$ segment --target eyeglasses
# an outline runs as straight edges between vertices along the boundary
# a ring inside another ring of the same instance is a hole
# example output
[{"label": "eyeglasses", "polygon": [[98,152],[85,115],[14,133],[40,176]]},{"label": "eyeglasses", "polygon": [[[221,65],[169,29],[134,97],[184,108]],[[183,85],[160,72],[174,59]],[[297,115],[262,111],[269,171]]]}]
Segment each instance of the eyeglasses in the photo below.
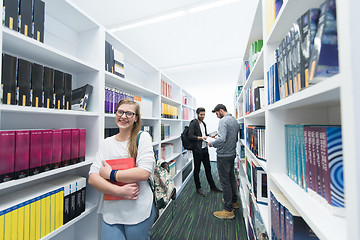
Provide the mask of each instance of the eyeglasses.
[{"label": "eyeglasses", "polygon": [[120,117],[123,116],[124,112],[126,114],[124,115],[128,118],[131,118],[135,116],[133,115],[137,115],[133,112],[129,111],[117,110],[116,114]]}]

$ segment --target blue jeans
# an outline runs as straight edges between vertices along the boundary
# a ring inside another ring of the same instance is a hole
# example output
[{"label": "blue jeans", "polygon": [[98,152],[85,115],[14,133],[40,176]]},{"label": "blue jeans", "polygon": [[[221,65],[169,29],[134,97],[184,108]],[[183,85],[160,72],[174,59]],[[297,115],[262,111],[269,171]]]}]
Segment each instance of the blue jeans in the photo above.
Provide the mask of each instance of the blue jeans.
[{"label": "blue jeans", "polygon": [[219,157],[218,155],[217,160],[217,164],[220,181],[221,185],[223,189],[224,207],[225,210],[231,211],[233,210],[232,203],[236,203],[238,201],[237,192],[237,184],[234,171],[234,164],[235,156],[229,157]]},{"label": "blue jeans", "polygon": [[144,221],[137,224],[131,225],[119,224],[115,224],[111,225],[106,223],[103,220],[102,229],[102,240],[149,240],[150,238],[153,223],[154,223],[156,212],[155,204],[153,204],[151,212],[150,217],[144,220]]}]

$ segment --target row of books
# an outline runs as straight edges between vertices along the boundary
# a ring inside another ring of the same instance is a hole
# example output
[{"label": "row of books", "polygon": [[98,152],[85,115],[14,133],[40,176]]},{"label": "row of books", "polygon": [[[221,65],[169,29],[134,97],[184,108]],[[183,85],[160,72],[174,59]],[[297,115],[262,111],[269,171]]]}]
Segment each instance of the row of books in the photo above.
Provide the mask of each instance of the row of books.
[{"label": "row of books", "polygon": [[336,19],[336,9],[335,0],[327,0],[318,8],[314,8],[310,9],[306,12],[295,22],[290,30],[274,53],[274,61],[268,73],[269,95],[273,97],[273,102],[284,98],[324,79],[333,76],[339,72],[337,32]]},{"label": "row of books", "polygon": [[319,239],[316,235],[312,230],[307,224],[301,216],[291,204],[282,193],[274,191],[270,191],[270,201],[271,225],[272,239],[279,240],[289,240],[296,239],[300,240],[307,239]]},{"label": "row of books", "polygon": [[40,0],[3,0],[3,25],[11,29],[19,32],[29,37],[36,39],[37,41],[44,42],[44,35],[45,13],[45,3]]},{"label": "row of books", "polygon": [[164,160],[171,157],[174,153],[174,144],[172,143],[165,143],[161,144],[161,158]]},{"label": "row of books", "polygon": [[255,204],[255,201],[250,192],[249,194],[249,206],[248,231],[249,239],[251,240],[264,239],[269,239],[267,231],[257,204]]},{"label": "row of books", "polygon": [[261,79],[259,80],[255,80],[253,81],[251,86],[245,90],[244,95],[245,93],[244,107],[245,105],[245,115],[249,114],[266,106],[266,100],[264,86],[264,81],[265,80]]},{"label": "row of books", "polygon": [[114,48],[109,42],[105,41],[105,70],[114,74],[120,77],[125,78],[124,65],[124,54]]},{"label": "row of books", "polygon": [[[104,131],[104,138],[110,137],[119,133],[119,128],[105,128]],[[154,139],[154,135],[153,126],[146,125],[142,125],[141,130],[142,131],[148,132],[152,138],[153,139]]]},{"label": "row of books", "polygon": [[287,173],[295,182],[328,207],[333,214],[338,215],[343,215],[345,206],[344,191],[342,141],[342,137],[341,126],[330,126],[326,125],[322,126],[302,125],[285,125],[286,156],[287,162]]},{"label": "row of books", "polygon": [[257,158],[261,160],[266,161],[265,154],[265,126],[252,126],[250,125],[246,127],[246,142],[247,146],[250,150]]},{"label": "row of books", "polygon": [[4,53],[2,56],[2,103],[12,105],[40,107],[62,109],[71,110],[72,85],[72,75],[58,70],[54,69],[13,56]]},{"label": "row of books", "polygon": [[266,4],[265,8],[266,14],[266,31],[267,35],[269,34],[272,28],[276,18],[278,15],[283,4],[289,0],[269,0],[265,2]]},{"label": "row of books", "polygon": [[161,117],[164,118],[174,119],[178,119],[179,108],[169,104],[163,103],[161,103]]},{"label": "row of books", "polygon": [[172,85],[162,79],[161,80],[161,95],[169,98],[172,98]]},{"label": "row of books", "polygon": [[0,166],[0,182],[5,182],[14,179],[22,178],[42,172],[65,166],[83,161],[85,161],[86,139],[86,129],[79,129],[61,129],[29,130],[10,130],[0,131]]},{"label": "row of books", "polygon": [[252,43],[249,49],[249,57],[248,61],[246,61],[245,71],[246,79],[247,79],[253,69],[255,64],[257,60],[260,56],[261,51],[263,46],[263,40],[261,39],[259,40],[257,40]]},{"label": "row of books", "polygon": [[134,94],[108,86],[105,86],[105,113],[110,113],[115,114],[116,107],[119,102],[123,99],[124,99],[128,98],[133,100],[139,104],[141,117],[152,117],[153,107],[153,101],[150,99],[143,97],[134,95]]},{"label": "row of books", "polygon": [[86,197],[86,178],[77,176],[65,176],[45,183],[41,183],[34,186],[22,189],[0,197],[0,233],[1,239],[40,239],[62,226],[85,211]]},{"label": "row of books", "polygon": [[161,124],[161,140],[169,139],[171,135],[170,132],[170,125],[168,124]]},{"label": "row of books", "polygon": [[246,174],[248,182],[250,192],[253,193],[254,198],[256,199],[257,203],[265,205],[268,205],[267,184],[267,174],[257,162],[253,160],[251,160],[247,157],[245,157],[246,170]]}]

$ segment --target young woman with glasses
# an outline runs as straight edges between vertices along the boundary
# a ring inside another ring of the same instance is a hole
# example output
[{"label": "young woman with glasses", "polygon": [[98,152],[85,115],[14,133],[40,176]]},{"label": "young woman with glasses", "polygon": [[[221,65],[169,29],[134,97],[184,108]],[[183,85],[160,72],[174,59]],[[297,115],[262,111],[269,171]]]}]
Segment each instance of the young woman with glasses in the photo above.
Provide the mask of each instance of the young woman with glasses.
[{"label": "young woman with glasses", "polygon": [[[155,207],[153,203],[153,195],[150,187],[147,181],[150,175],[153,174],[154,162],[155,162],[151,137],[147,132],[143,132],[140,136],[138,147],[137,144],[137,136],[141,128],[140,108],[138,104],[130,99],[122,99],[116,107],[115,122],[119,129],[119,133],[103,140],[99,147],[94,163],[91,165],[89,175],[89,183],[99,191],[103,193],[125,198],[125,200],[120,200],[104,201],[102,197],[99,206],[99,213],[103,215],[102,234],[102,240],[113,239],[150,239],[151,228],[155,218]],[[135,167],[127,170],[112,170],[110,165],[104,161],[114,159],[120,159],[123,158],[135,158]],[[119,186],[107,181],[109,178],[113,181],[127,183],[125,186]]]}]

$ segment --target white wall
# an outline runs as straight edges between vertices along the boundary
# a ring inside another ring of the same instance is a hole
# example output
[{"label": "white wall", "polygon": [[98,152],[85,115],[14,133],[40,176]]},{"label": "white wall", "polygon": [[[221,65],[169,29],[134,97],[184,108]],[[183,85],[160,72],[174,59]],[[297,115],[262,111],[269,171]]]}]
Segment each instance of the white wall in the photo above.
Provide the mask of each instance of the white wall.
[{"label": "white wall", "polygon": [[[240,69],[240,63],[235,62],[235,63],[224,65],[219,64],[203,67],[198,67],[189,71],[184,72],[179,70],[175,71],[166,70],[166,74],[188,91],[191,95],[195,97],[197,102],[196,107],[204,107],[206,111],[206,115],[204,120],[207,125],[208,133],[217,130],[218,126],[218,119],[215,113],[212,113],[213,108],[219,103],[224,104],[227,108],[228,112],[234,115],[234,108],[233,103],[235,88]],[[210,161],[216,161],[216,153],[214,148],[210,148]]]}]

